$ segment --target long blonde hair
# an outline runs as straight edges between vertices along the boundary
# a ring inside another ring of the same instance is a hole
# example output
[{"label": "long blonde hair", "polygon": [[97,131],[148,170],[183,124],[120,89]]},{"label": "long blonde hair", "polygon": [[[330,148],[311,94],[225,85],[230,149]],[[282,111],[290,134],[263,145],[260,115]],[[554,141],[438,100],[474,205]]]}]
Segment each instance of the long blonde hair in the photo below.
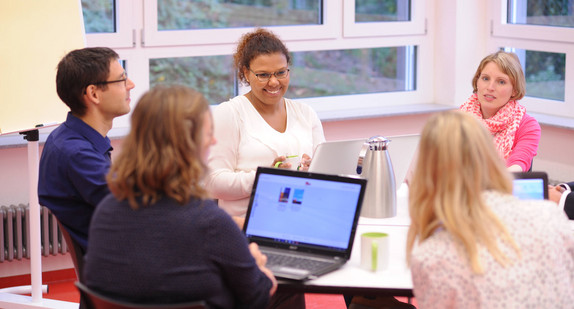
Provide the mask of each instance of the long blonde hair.
[{"label": "long blonde hair", "polygon": [[108,185],[114,196],[120,200],[127,199],[134,210],[140,207],[136,198],[141,198],[141,204],[146,205],[153,204],[162,196],[168,196],[183,204],[193,196],[200,198],[207,198],[207,193],[200,183],[208,168],[201,158],[202,127],[205,113],[209,111],[209,106],[205,98],[198,92],[184,86],[160,87],[152,89],[142,96],[135,108],[131,118],[131,130],[123,142],[121,153],[114,159],[109,173],[107,177]]},{"label": "long blonde hair", "polygon": [[496,260],[503,265],[507,265],[510,261],[496,243],[499,235],[503,241],[511,245],[519,255],[519,249],[504,225],[485,203],[482,196],[483,192],[490,190],[508,194],[512,193],[511,176],[496,151],[491,136],[482,125],[469,114],[458,111],[448,111],[431,116],[426,124],[421,135],[419,152],[413,177],[409,186],[409,210],[411,221],[407,241],[407,259],[410,260],[410,254],[416,241],[422,243],[439,228],[443,228],[461,245],[460,252],[467,253],[473,272],[478,273],[485,272],[478,257],[478,244],[484,245]]}]

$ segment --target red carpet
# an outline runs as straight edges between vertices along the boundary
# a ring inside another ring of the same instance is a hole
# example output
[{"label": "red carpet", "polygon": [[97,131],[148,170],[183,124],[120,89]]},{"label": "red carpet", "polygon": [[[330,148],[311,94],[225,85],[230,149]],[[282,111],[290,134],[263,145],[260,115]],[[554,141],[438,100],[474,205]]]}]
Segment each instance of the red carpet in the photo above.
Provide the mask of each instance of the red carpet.
[{"label": "red carpet", "polygon": [[[43,273],[42,278],[43,284],[48,284],[48,293],[43,295],[44,298],[58,300],[73,302],[79,302],[79,293],[74,285],[75,279],[75,273],[73,269],[62,270]],[[342,295],[330,294],[306,294],[306,309],[347,309]],[[0,278],[0,288],[15,286],[26,285],[30,285],[30,275],[24,275],[22,276]],[[406,303],[406,298],[396,298]]]}]

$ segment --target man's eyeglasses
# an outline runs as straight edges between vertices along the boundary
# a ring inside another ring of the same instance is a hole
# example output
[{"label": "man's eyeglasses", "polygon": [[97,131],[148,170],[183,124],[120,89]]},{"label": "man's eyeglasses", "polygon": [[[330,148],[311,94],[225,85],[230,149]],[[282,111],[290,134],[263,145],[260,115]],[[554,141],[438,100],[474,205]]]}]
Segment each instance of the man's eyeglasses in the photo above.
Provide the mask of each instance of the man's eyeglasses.
[{"label": "man's eyeglasses", "polygon": [[105,85],[113,83],[124,82],[124,86],[128,85],[127,84],[127,80],[128,78],[127,73],[124,72],[124,78],[116,80],[108,81],[104,81],[92,83],[95,85]]},{"label": "man's eyeglasses", "polygon": [[283,79],[289,76],[290,69],[281,70],[273,73],[255,73],[253,70],[249,69],[256,77],[260,82],[267,82],[270,80],[271,76],[275,76],[276,79]]}]

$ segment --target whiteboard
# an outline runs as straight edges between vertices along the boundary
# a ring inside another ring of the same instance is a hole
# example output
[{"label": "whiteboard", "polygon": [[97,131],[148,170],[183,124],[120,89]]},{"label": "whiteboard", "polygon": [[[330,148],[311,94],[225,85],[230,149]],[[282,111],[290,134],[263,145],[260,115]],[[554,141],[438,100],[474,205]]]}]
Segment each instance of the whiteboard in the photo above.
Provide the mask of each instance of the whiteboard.
[{"label": "whiteboard", "polygon": [[0,133],[17,132],[33,128],[39,124],[64,122],[69,108],[57,97],[55,80],[57,65],[61,58],[71,50],[86,47],[81,4],[81,0],[0,0]]}]

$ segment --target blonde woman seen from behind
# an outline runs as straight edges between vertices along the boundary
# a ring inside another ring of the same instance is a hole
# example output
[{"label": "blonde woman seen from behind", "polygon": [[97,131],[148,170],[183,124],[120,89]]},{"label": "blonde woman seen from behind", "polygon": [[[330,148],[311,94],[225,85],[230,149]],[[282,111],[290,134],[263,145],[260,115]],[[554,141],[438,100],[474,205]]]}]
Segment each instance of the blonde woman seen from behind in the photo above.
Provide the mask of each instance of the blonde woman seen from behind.
[{"label": "blonde woman seen from behind", "polygon": [[563,212],[545,201],[521,201],[512,196],[512,186],[511,177],[493,144],[491,135],[478,121],[468,114],[458,111],[449,111],[432,116],[422,131],[416,168],[409,189],[409,209],[411,220],[407,242],[407,255],[411,268],[415,296],[420,308],[570,308],[574,301],[574,235]]}]

